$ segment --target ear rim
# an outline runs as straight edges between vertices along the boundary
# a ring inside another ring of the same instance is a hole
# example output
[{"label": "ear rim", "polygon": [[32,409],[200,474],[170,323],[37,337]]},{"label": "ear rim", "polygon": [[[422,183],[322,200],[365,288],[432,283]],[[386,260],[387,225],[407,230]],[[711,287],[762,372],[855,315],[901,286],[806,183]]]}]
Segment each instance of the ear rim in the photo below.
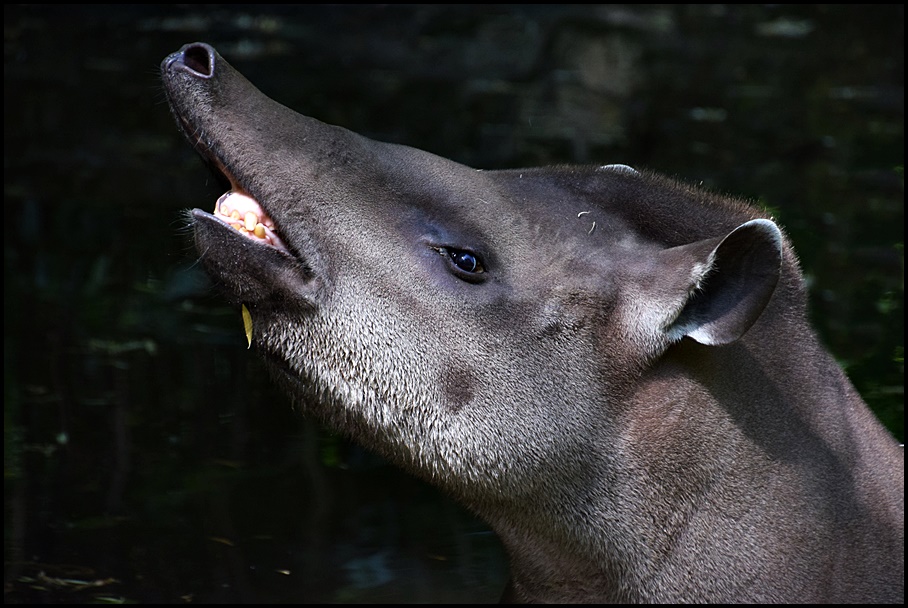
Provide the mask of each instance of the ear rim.
[{"label": "ear rim", "polygon": [[712,239],[682,247],[686,250],[709,250],[693,263],[691,275],[693,280],[686,301],[666,329],[666,334],[673,343],[687,337],[703,345],[715,346],[731,344],[742,338],[760,317],[775,291],[781,275],[784,240],[781,231],[775,223],[766,219],[756,219],[741,224],[710,249],[707,245],[716,242]]}]

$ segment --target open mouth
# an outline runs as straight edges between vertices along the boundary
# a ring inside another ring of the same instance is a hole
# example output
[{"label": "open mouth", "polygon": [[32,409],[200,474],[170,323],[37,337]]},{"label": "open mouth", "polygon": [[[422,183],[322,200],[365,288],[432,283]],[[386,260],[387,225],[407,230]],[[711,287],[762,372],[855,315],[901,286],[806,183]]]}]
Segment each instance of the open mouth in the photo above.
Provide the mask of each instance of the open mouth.
[{"label": "open mouth", "polygon": [[278,235],[273,221],[256,200],[243,193],[231,190],[224,194],[217,200],[213,214],[245,236],[253,240],[276,247],[289,253],[287,246]]}]

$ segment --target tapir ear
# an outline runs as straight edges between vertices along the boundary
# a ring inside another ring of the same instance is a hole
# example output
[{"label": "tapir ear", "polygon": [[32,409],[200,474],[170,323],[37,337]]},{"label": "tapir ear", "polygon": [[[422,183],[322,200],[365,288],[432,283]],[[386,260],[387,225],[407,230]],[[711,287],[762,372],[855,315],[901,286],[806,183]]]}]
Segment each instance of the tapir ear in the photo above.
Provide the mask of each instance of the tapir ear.
[{"label": "tapir ear", "polygon": [[685,266],[691,281],[686,299],[679,313],[667,329],[669,339],[674,341],[686,336],[704,345],[724,345],[738,340],[759,318],[774,292],[780,275],[782,255],[782,236],[778,227],[769,220],[757,219],[742,224],[718,242],[712,239],[666,250],[661,254],[671,266],[684,272]]}]

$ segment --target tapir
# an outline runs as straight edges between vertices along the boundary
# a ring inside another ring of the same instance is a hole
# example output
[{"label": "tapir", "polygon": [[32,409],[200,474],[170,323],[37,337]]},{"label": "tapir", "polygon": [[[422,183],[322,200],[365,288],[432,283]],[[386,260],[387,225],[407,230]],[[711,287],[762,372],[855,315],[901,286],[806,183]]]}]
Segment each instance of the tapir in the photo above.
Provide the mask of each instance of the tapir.
[{"label": "tapir", "polygon": [[808,323],[804,281],[792,245],[774,220],[756,206],[623,164],[481,171],[404,145],[381,143],[292,111],[263,94],[206,43],[192,43],[162,61],[164,89],[179,127],[198,151],[230,184],[211,213],[196,209],[188,213],[202,266],[247,320],[247,338],[293,401],[327,425],[445,491],[481,517],[498,534],[508,555],[511,577],[501,599],[510,602],[904,602],[904,450],[870,411]]}]

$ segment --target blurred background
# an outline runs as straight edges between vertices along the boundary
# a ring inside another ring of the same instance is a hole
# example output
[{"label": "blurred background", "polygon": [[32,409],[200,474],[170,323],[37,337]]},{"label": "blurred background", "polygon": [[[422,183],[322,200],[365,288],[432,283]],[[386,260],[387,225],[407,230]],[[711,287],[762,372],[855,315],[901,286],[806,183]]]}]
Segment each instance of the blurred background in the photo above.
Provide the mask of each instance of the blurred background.
[{"label": "blurred background", "polygon": [[785,226],[799,253],[810,290],[811,315],[822,338],[875,412],[899,439],[903,439],[904,5],[221,5],[5,5],[4,14],[4,603],[413,602],[496,602],[507,575],[503,551],[487,527],[438,492],[319,427],[273,390],[260,362],[247,351],[239,312],[224,305],[194,261],[182,211],[195,206],[210,209],[221,192],[173,123],[159,81],[159,61],[188,42],[207,41],[266,94],[301,112],[384,141],[408,144],[483,169],[559,163],[623,163],[651,169],[760,202]]}]

